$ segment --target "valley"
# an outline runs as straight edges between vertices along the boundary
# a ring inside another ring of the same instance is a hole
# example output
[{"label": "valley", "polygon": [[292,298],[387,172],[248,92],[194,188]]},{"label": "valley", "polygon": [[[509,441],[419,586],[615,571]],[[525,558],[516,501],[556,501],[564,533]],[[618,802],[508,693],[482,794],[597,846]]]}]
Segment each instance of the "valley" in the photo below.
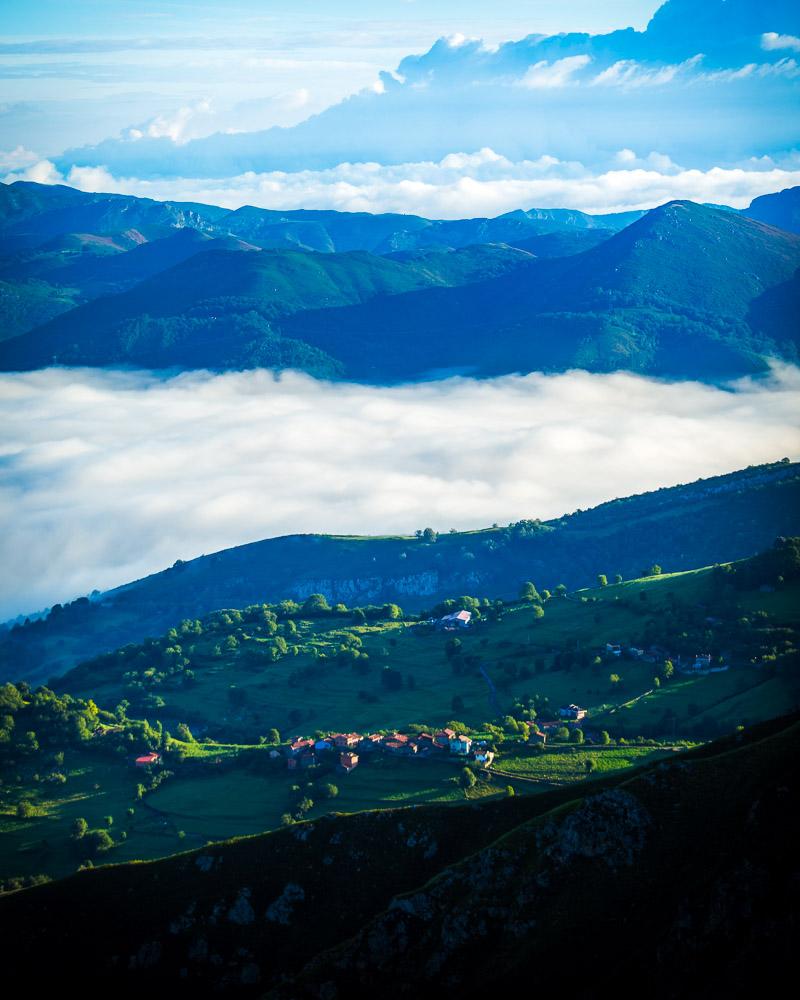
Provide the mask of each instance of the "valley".
[{"label": "valley", "polygon": [[[0,819],[0,876],[7,881],[65,874],[82,864],[151,858],[324,815],[432,803],[452,805],[539,794],[674,756],[714,737],[769,718],[800,702],[797,654],[799,576],[796,541],[754,559],[718,568],[652,576],[578,591],[525,589],[524,600],[453,599],[433,609],[433,619],[467,606],[474,620],[456,635],[429,623],[428,614],[406,617],[398,606],[332,607],[322,596],[226,611],[181,623],[164,636],[87,661],[34,695],[26,685],[3,689],[7,723],[0,751],[3,779]],[[358,755],[352,773],[342,773],[339,755],[322,744],[328,733],[350,733]],[[448,752],[424,741],[442,730],[468,735],[473,750]],[[586,716],[579,723],[558,721],[564,705],[578,705]],[[154,766],[133,766],[133,758],[150,750],[157,759]],[[300,737],[321,741],[322,751],[305,753]],[[709,654],[708,666],[694,664],[701,649]],[[105,830],[96,847],[83,838]],[[90,833],[74,835],[79,819]]]}]

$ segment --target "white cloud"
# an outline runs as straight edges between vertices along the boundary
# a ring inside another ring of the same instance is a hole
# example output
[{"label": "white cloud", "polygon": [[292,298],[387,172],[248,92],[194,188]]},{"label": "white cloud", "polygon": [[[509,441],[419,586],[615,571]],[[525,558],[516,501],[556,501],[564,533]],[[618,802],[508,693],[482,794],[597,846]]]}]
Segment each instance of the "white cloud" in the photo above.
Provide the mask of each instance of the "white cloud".
[{"label": "white cloud", "polygon": [[781,366],[766,380],[743,380],[730,387],[656,381],[627,374],[595,375],[579,372],[478,381],[458,380],[388,388],[322,383],[296,373],[275,377],[264,371],[218,375],[194,372],[163,381],[150,374],[58,369],[0,377],[0,518],[6,527],[0,535],[0,615],[7,616],[127,581],[185,558],[274,534],[313,531],[344,533],[411,532],[425,523],[441,529],[470,528],[527,517],[551,517],[609,499],[788,456],[800,457],[800,370]]},{"label": "white cloud", "polygon": [[35,180],[45,183],[67,183],[85,191],[129,194],[159,199],[188,200],[237,208],[247,204],[281,210],[304,208],[409,213],[443,219],[498,215],[521,207],[562,207],[597,212],[650,208],[676,198],[746,207],[754,197],[800,184],[800,162],[795,155],[779,165],[772,159],[749,160],[742,166],[687,169],[674,163],[669,156],[657,150],[641,156],[626,148],[611,156],[610,169],[596,172],[575,161],[564,161],[546,155],[534,160],[513,161],[486,147],[473,153],[450,153],[437,162],[425,161],[386,165],[373,162],[341,164],[328,170],[249,172],[230,178],[167,178],[152,180],[113,176],[103,167],[73,167],[64,178],[48,160],[5,175],[5,180]]},{"label": "white cloud", "polygon": [[552,62],[540,61],[530,66],[519,82],[521,86],[531,89],[550,89],[564,87],[574,82],[574,75],[591,63],[591,58],[587,55],[577,55],[563,58]]},{"label": "white cloud", "polygon": [[14,149],[7,151],[0,150],[0,171],[14,171],[27,168],[36,164],[41,158],[35,153],[21,145],[17,145]]},{"label": "white cloud", "polygon": [[702,55],[698,54],[678,64],[658,65],[650,65],[631,60],[619,60],[593,78],[592,84],[598,86],[622,86],[627,87],[658,86],[670,83],[680,76],[686,76],[696,70],[702,60]]},{"label": "white cloud", "polygon": [[767,32],[762,35],[761,40],[761,46],[766,51],[784,50],[788,49],[796,52],[800,52],[800,38],[792,35]]}]

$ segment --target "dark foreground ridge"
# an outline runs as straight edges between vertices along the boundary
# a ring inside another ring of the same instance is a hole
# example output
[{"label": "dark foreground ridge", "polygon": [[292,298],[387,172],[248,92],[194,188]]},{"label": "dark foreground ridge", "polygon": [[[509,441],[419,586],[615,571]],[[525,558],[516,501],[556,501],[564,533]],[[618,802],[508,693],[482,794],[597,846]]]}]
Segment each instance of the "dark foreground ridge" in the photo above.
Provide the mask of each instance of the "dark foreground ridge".
[{"label": "dark foreground ridge", "polygon": [[214,845],[161,861],[94,869],[0,898],[0,954],[6,967],[24,968],[29,987],[44,988],[71,980],[124,998],[149,992],[176,997],[265,996],[279,1000],[370,996],[391,982],[393,996],[433,996],[445,991],[472,998],[535,979],[539,991],[562,989],[567,968],[572,995],[589,998],[613,989],[618,996],[742,997],[756,982],[768,989],[788,962],[798,928],[796,843],[800,831],[796,761],[800,743],[798,715],[744,730],[673,760],[569,789],[466,806],[432,806],[328,817],[264,835]]}]

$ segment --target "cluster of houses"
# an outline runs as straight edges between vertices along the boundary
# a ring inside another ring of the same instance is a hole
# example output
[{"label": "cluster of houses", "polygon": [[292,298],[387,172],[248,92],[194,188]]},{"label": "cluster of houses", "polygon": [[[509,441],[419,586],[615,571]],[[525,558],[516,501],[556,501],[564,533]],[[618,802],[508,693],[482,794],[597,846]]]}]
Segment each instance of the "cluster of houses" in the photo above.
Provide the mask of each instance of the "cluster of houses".
[{"label": "cluster of houses", "polygon": [[434,755],[447,754],[459,758],[467,758],[488,766],[495,756],[484,741],[475,741],[467,735],[446,728],[434,733],[423,733],[411,735],[396,732],[386,735],[375,733],[363,735],[355,732],[333,734],[316,740],[298,737],[289,743],[285,749],[287,769],[293,770],[336,761],[338,768],[344,773],[349,773],[357,767],[362,756],[378,752],[393,756],[422,759]]},{"label": "cluster of houses", "polygon": [[[605,647],[606,654],[620,659],[624,653],[628,659],[636,660],[647,663],[658,663],[670,658],[678,672],[686,674],[699,675],[724,672],[729,669],[728,665],[721,664],[713,665],[713,659],[710,653],[701,653],[685,658],[679,655],[673,655],[661,646],[651,646],[647,650],[633,646],[624,647],[618,643],[607,643]],[[719,621],[717,618],[709,621]]]}]

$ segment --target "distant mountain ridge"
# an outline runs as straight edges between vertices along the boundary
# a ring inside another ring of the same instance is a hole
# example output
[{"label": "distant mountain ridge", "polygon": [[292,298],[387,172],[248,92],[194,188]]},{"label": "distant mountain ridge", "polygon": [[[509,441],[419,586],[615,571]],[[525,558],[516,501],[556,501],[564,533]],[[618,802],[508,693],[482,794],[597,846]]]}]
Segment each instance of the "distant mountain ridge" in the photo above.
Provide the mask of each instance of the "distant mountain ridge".
[{"label": "distant mountain ridge", "polygon": [[[7,284],[5,342],[0,343],[0,370],[20,370],[51,365],[135,365],[148,368],[298,368],[318,377],[376,382],[424,379],[438,369],[480,376],[578,367],[593,371],[630,370],[654,375],[714,379],[765,370],[768,356],[797,360],[800,237],[728,210],[675,201],[643,215],[594,217],[562,210],[516,212],[494,219],[444,223],[415,218],[308,212],[286,215],[247,208],[237,212],[88,195],[88,220],[101,232],[67,237],[54,229],[75,220],[76,192],[60,195],[13,185],[4,189],[2,232],[16,239],[42,238],[41,247],[19,251],[0,263],[0,281]],[[26,333],[18,330],[39,313],[44,322]]]}]

